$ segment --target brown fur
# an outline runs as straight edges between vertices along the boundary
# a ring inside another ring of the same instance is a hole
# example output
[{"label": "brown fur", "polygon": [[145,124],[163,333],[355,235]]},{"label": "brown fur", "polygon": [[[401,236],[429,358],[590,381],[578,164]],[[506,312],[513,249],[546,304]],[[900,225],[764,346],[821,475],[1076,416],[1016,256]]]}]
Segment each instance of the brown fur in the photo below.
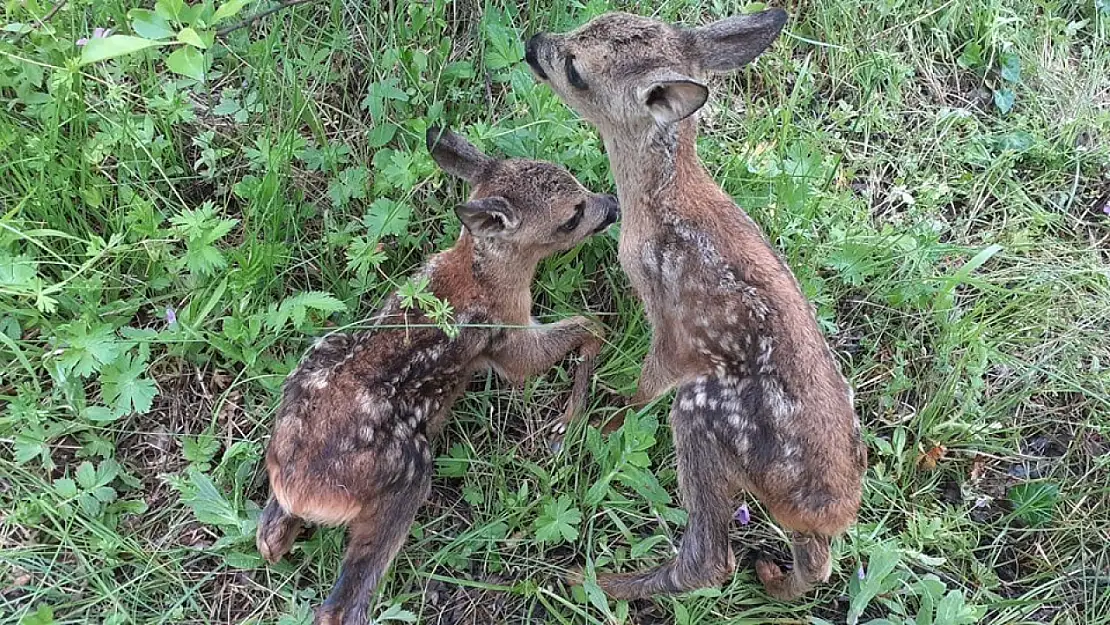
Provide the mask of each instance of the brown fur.
[{"label": "brown fur", "polygon": [[349,527],[350,540],[337,583],[316,616],[316,623],[368,623],[367,607],[376,587],[404,541],[416,513],[428,493],[433,469],[433,445],[451,408],[474,371],[490,367],[516,383],[547,370],[575,349],[583,358],[576,371],[571,397],[563,416],[552,425],[551,444],[557,446],[569,421],[579,413],[601,343],[600,327],[581,316],[542,326],[532,321],[530,285],[537,263],[549,254],[568,249],[617,219],[616,198],[587,192],[567,171],[546,162],[491,159],[458,136],[432,129],[428,136],[429,149],[442,168],[473,183],[471,200],[455,209],[466,226],[454,247],[432,257],[421,271],[433,293],[451,304],[460,333],[452,339],[417,310],[404,308],[395,293],[375,316],[369,331],[327,336],[316,344],[286,381],[266,459],[272,494],[258,525],[257,546],[267,561],[276,562],[290,549],[304,521]]},{"label": "brown fur", "polygon": [[567,34],[539,34],[526,44],[528,65],[568,104],[599,129],[608,151],[623,210],[619,258],[646,310],[653,329],[653,341],[631,404],[635,408],[677,387],[671,419],[678,464],[680,490],[690,517],[677,559],[654,570],[598,577],[602,589],[618,599],[689,590],[721,582],[735,566],[726,531],[736,495],[742,488],[760,497],[777,521],[794,532],[794,570],[787,575],[771,562],[761,562],[756,569],[768,592],[779,599],[793,599],[830,575],[829,540],[853,524],[859,505],[866,457],[849,387],[818,328],[812,311],[793,275],[751,219],[714,182],[696,155],[696,114],[709,94],[702,81],[708,72],[735,69],[750,61],[776,38],[787,16],[777,9],[688,29],[625,13],[606,14]]}]

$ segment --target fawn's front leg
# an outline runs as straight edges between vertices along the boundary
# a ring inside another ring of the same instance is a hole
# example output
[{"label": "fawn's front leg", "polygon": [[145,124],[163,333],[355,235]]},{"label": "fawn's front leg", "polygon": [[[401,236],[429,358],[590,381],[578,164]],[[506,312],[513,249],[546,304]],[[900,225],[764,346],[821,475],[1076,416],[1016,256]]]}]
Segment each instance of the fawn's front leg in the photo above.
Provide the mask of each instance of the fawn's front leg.
[{"label": "fawn's front leg", "polygon": [[675,386],[679,380],[679,376],[672,366],[675,356],[673,342],[660,332],[656,332],[653,336],[651,347],[643,363],[636,390],[629,403],[607,422],[602,426],[602,432],[608,434],[614,432],[622,426],[628,410],[640,409]]},{"label": "fawn's front leg", "polygon": [[575,371],[572,389],[564,414],[550,426],[549,447],[555,452],[561,448],[563,436],[571,421],[579,416],[589,391],[589,384],[602,344],[604,333],[598,324],[584,317],[578,316],[551,324],[538,324],[529,328],[510,330],[504,341],[488,354],[488,358],[500,375],[515,384],[523,384],[526,379],[547,371],[577,348],[581,359]]}]

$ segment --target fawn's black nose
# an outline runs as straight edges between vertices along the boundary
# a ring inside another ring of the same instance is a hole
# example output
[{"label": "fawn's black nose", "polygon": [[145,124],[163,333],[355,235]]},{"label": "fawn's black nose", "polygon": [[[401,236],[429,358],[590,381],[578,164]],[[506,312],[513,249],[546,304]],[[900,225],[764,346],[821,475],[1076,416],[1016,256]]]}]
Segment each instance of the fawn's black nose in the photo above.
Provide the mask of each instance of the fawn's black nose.
[{"label": "fawn's black nose", "polygon": [[600,232],[620,219],[620,211],[617,196],[609,195],[602,196],[606,209],[606,214],[603,221],[594,232]]},{"label": "fawn's black nose", "polygon": [[543,33],[536,33],[525,42],[525,61],[531,67],[533,71],[540,79],[547,80],[548,76],[539,63],[537,52]]}]

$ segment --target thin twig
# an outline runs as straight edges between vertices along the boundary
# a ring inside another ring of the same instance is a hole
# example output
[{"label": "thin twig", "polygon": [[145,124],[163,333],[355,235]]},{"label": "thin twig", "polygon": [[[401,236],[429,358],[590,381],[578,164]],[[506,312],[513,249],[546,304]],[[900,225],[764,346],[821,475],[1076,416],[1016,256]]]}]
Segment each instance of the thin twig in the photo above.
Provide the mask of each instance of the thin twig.
[{"label": "thin twig", "polygon": [[26,35],[41,27],[53,18],[55,14],[63,8],[67,4],[68,0],[59,0],[42,18],[37,21],[35,25],[28,30],[20,33],[12,39],[13,44],[18,42]]},{"label": "thin twig", "polygon": [[217,36],[222,38],[234,31],[251,25],[257,21],[267,16],[290,7],[315,1],[316,0],[284,0],[279,5],[255,14],[244,20],[231,26],[221,29],[217,31]]}]

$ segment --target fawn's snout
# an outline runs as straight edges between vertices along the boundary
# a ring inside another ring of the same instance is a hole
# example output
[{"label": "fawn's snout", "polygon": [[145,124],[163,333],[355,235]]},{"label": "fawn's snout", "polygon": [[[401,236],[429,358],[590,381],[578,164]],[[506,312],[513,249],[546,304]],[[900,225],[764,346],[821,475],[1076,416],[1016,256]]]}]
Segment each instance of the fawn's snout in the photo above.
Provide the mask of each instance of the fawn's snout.
[{"label": "fawn's snout", "polygon": [[525,42],[525,60],[539,79],[543,80],[547,80],[548,76],[540,64],[538,54],[539,46],[544,33],[536,33]]},{"label": "fawn's snout", "polygon": [[620,219],[620,212],[619,203],[615,195],[602,195],[601,200],[605,206],[605,215],[601,223],[593,230],[591,234],[595,234],[601,232]]}]

